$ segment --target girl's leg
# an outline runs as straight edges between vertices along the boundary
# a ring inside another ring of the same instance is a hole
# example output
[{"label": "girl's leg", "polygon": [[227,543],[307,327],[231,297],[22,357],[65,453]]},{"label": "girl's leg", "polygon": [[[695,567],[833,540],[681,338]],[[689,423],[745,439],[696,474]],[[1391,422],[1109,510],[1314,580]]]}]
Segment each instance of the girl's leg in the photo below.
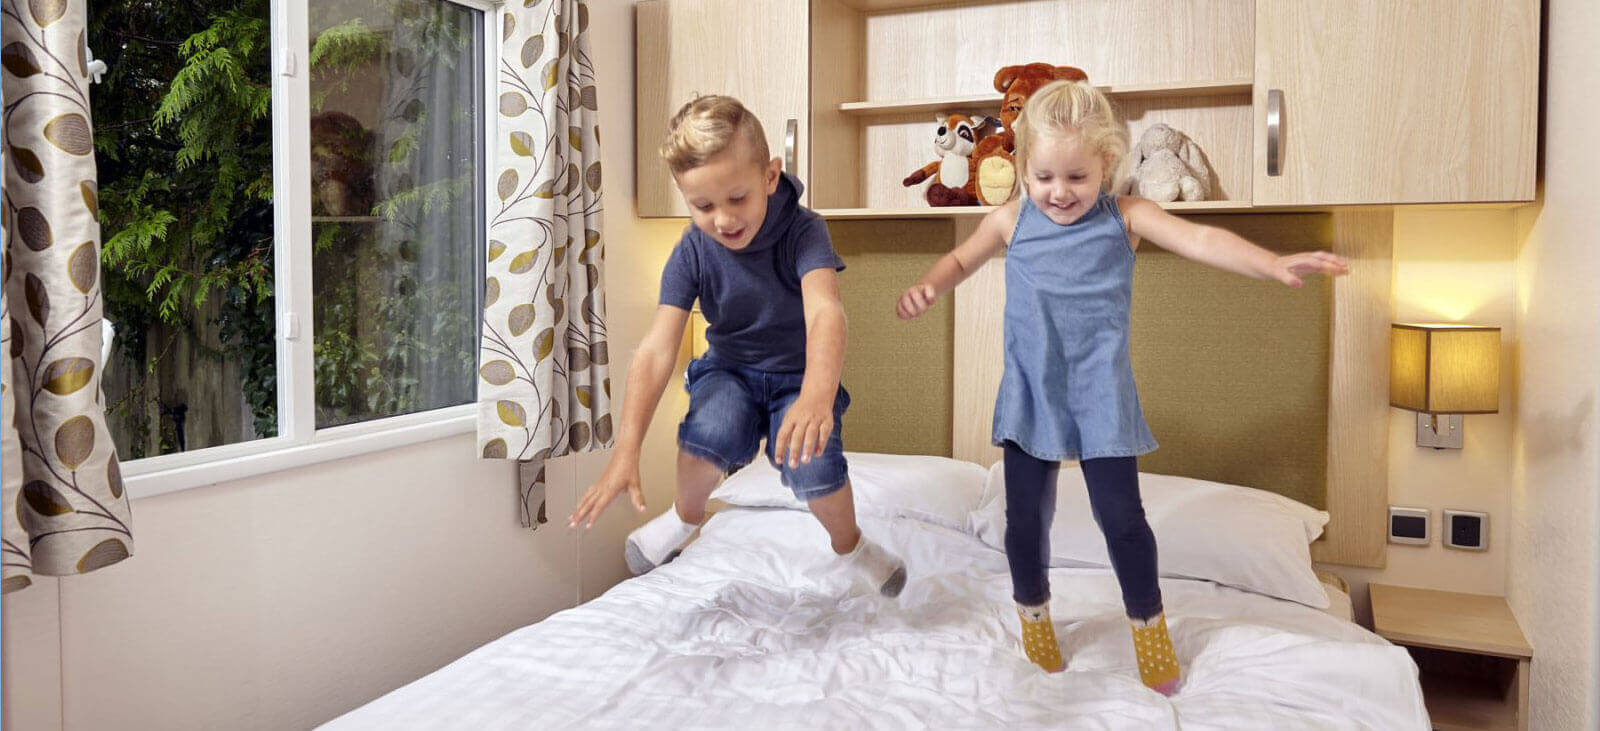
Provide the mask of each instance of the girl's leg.
[{"label": "girl's leg", "polygon": [[1085,460],[1082,464],[1094,518],[1104,534],[1110,559],[1121,588],[1125,609],[1130,619],[1138,664],[1142,680],[1149,687],[1169,696],[1176,691],[1181,671],[1167,631],[1160,593],[1156,542],[1146,519],[1139,493],[1136,458],[1124,457]]},{"label": "girl's leg", "polygon": [[1121,587],[1125,609],[1130,619],[1149,620],[1163,612],[1158,579],[1157,549],[1155,539],[1146,519],[1139,493],[1136,458],[1085,459],[1081,464],[1087,485],[1093,517],[1104,534],[1111,563]]},{"label": "girl's leg", "polygon": [[1006,550],[1021,627],[1024,650],[1030,660],[1048,672],[1059,672],[1064,666],[1048,610],[1049,593],[1048,578],[1049,541],[1048,532],[1056,504],[1056,477],[1059,463],[1034,458],[1009,441],[1004,448],[1004,456],[1007,504]]},{"label": "girl's leg", "polygon": [[1013,443],[1008,442],[1004,447],[1005,486],[1007,495],[1005,545],[1013,585],[1015,601],[1020,605],[1034,606],[1047,603],[1050,597],[1048,582],[1049,529],[1056,505],[1056,474],[1060,463],[1038,459],[1025,452]]}]

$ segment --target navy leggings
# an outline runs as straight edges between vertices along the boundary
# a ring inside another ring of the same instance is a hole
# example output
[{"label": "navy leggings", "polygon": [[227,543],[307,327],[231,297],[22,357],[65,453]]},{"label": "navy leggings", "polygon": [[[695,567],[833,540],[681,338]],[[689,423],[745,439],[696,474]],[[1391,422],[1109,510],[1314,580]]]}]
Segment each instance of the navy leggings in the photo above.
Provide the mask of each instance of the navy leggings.
[{"label": "navy leggings", "polygon": [[[1080,463],[1086,480],[1093,516],[1104,535],[1112,567],[1120,584],[1127,616],[1142,620],[1151,618],[1163,612],[1158,579],[1156,541],[1145,517],[1138,488],[1137,463],[1134,457],[1087,459]],[[1004,449],[1007,507],[1006,550],[1017,603],[1030,606],[1045,603],[1050,597],[1048,576],[1049,554],[1049,531],[1056,505],[1056,475],[1060,463],[1035,458],[1008,441]]]}]

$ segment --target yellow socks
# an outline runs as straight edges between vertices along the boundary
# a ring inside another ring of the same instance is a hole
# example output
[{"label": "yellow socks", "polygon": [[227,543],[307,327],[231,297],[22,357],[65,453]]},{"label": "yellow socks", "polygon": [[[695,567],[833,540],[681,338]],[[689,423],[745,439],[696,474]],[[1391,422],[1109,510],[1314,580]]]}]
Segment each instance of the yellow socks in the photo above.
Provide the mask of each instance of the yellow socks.
[{"label": "yellow socks", "polygon": [[1168,632],[1164,613],[1148,620],[1130,620],[1132,634],[1141,680],[1148,687],[1166,696],[1172,695],[1178,688],[1180,677],[1180,668]]},{"label": "yellow socks", "polygon": [[1062,670],[1064,665],[1048,610],[1048,603],[1035,606],[1018,605],[1017,609],[1020,621],[1023,646],[1028,658],[1047,672],[1054,673]]}]

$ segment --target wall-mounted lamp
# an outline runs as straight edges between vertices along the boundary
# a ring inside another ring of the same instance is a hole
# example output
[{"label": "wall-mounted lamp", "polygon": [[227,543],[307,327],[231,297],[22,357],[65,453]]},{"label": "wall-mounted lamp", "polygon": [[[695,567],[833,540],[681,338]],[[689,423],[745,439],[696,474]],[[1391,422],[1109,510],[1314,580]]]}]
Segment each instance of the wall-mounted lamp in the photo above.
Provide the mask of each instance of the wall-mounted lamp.
[{"label": "wall-mounted lamp", "polygon": [[1417,445],[1439,449],[1462,448],[1462,414],[1498,413],[1500,346],[1500,327],[1444,324],[1395,324],[1391,329],[1390,406],[1417,412]]}]

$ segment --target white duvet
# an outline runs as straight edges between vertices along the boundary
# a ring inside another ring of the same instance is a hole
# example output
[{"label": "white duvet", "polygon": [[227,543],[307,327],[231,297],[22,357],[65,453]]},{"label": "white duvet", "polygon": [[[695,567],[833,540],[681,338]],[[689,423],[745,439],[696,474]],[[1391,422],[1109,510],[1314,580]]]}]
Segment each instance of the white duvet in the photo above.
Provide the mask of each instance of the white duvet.
[{"label": "white duvet", "polygon": [[717,514],[678,560],[587,603],[506,635],[453,663],[328,724],[328,729],[459,728],[883,728],[1427,729],[1429,724],[1409,654],[1359,627],[1315,609],[1197,581],[1161,581],[1173,642],[1185,672],[1180,692],[1169,700],[1140,685],[1114,576],[1105,570],[1054,569],[1052,610],[1068,670],[1048,676],[1022,657],[1004,556],[962,532],[907,520],[863,520],[863,529],[907,558],[911,578],[898,600],[883,599],[835,570],[823,531],[809,514],[786,510],[732,509]]}]

